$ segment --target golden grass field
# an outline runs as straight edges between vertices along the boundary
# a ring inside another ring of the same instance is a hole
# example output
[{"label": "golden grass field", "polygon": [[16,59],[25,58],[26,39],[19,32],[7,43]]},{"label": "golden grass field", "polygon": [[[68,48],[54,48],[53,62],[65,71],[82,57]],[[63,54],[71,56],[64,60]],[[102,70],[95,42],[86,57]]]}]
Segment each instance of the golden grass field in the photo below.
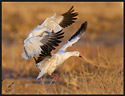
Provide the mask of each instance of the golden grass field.
[{"label": "golden grass field", "polygon": [[[23,3],[24,2],[11,2],[13,3],[2,2],[2,94],[123,94],[123,3],[117,2],[114,3],[110,2],[100,2],[102,3],[96,2],[57,2],[42,2],[34,3],[36,2],[31,3],[27,2]],[[33,59],[26,60],[22,59],[21,55],[23,51],[23,42],[31,30],[42,23],[47,17],[51,17],[54,13],[61,14],[67,11],[74,4],[75,11],[79,13],[78,18],[75,23],[68,27],[63,30],[65,33],[65,37],[62,39],[63,41],[57,49],[51,52],[53,53],[57,52],[60,47],[67,42],[68,39],[74,34],[84,21],[88,21],[88,26],[86,32],[79,41],[66,51],[73,51],[77,50],[84,56],[82,59],[77,57],[72,57],[67,60],[54,72],[59,75],[61,79],[60,83],[57,82],[48,75],[43,76],[42,80],[36,80],[37,75],[41,71],[36,67],[35,62]]]}]

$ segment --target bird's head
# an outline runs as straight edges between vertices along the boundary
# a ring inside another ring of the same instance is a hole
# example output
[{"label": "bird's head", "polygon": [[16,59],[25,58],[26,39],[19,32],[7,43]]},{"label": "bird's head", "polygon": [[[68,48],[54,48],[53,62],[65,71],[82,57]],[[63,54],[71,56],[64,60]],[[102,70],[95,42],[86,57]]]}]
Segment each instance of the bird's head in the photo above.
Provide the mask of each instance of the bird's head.
[{"label": "bird's head", "polygon": [[76,56],[82,58],[82,56],[79,51],[75,51],[73,52],[74,56]]}]

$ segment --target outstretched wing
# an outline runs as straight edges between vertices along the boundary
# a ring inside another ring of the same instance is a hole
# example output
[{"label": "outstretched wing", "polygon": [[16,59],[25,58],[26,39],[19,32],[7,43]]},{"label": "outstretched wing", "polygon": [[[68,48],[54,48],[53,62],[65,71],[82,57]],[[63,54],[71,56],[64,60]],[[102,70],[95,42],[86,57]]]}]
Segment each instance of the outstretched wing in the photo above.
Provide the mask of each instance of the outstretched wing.
[{"label": "outstretched wing", "polygon": [[87,28],[87,21],[85,21],[81,26],[79,30],[70,38],[68,42],[64,45],[62,46],[64,47],[60,48],[58,52],[65,52],[66,49],[70,46],[71,48],[72,44],[73,44],[77,42],[81,37],[83,35]]},{"label": "outstretched wing", "polygon": [[29,38],[25,43],[24,46],[24,54],[23,52],[22,56],[24,59],[28,59],[32,57],[36,56],[40,54],[44,56],[48,55],[47,56],[51,55],[51,53],[50,52],[55,49],[55,46],[58,46],[61,41],[59,39],[63,38],[64,36],[63,37],[64,32],[62,32],[62,30],[56,33],[52,33],[48,35],[42,36],[38,36]]},{"label": "outstretched wing", "polygon": [[74,12],[73,5],[68,11],[63,14],[62,14],[58,16],[57,17],[55,13],[54,16],[50,17],[45,20],[41,26],[52,28],[54,31],[55,32],[57,32],[64,28],[69,26],[70,25],[74,23],[77,18],[74,18],[79,14],[76,12]]},{"label": "outstretched wing", "polygon": [[[72,6],[67,12],[61,15],[62,17],[63,15],[63,18],[59,23],[60,26],[64,28],[69,26],[70,25],[74,23],[77,18],[75,18],[78,14],[78,13],[73,11],[76,11],[72,8],[75,6]],[[59,18],[58,16],[57,18]]]}]

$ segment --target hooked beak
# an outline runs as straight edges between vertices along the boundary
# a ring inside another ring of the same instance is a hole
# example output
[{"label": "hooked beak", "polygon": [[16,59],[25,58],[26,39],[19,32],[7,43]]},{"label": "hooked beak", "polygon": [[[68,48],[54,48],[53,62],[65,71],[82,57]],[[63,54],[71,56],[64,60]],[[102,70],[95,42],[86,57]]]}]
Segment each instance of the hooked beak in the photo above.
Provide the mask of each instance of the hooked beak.
[{"label": "hooked beak", "polygon": [[82,56],[83,55],[79,54],[79,57],[82,58]]}]

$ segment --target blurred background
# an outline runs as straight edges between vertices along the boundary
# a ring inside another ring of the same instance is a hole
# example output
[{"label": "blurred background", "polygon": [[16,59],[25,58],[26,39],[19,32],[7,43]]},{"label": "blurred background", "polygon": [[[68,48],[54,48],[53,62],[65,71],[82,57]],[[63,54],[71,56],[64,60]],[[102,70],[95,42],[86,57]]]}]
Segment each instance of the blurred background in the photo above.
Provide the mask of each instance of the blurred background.
[{"label": "blurred background", "polygon": [[[24,2],[26,3],[20,2],[2,2],[2,80],[2,94],[62,94],[78,94],[76,93],[83,94],[123,94],[123,3],[121,2],[61,2]],[[78,12],[79,14],[75,23],[68,27],[63,30],[65,33],[65,37],[61,40],[63,40],[57,48],[56,50],[52,51],[52,53],[56,53],[60,47],[68,41],[71,36],[75,33],[84,21],[88,21],[88,26],[86,32],[79,41],[70,48],[67,49],[67,51],[72,51],[76,50],[80,52],[84,56],[88,59],[81,59],[76,57],[72,57],[65,61],[64,64],[57,69],[56,72],[61,78],[61,83],[48,83],[44,84],[45,81],[56,81],[48,76],[43,76],[43,80],[34,80],[38,75],[40,71],[36,66],[33,59],[26,60],[22,59],[21,55],[23,51],[23,42],[25,38],[26,38],[30,31],[42,23],[45,19],[54,15],[55,12],[58,15],[62,14],[69,10],[72,5],[74,5],[75,12]]]}]

